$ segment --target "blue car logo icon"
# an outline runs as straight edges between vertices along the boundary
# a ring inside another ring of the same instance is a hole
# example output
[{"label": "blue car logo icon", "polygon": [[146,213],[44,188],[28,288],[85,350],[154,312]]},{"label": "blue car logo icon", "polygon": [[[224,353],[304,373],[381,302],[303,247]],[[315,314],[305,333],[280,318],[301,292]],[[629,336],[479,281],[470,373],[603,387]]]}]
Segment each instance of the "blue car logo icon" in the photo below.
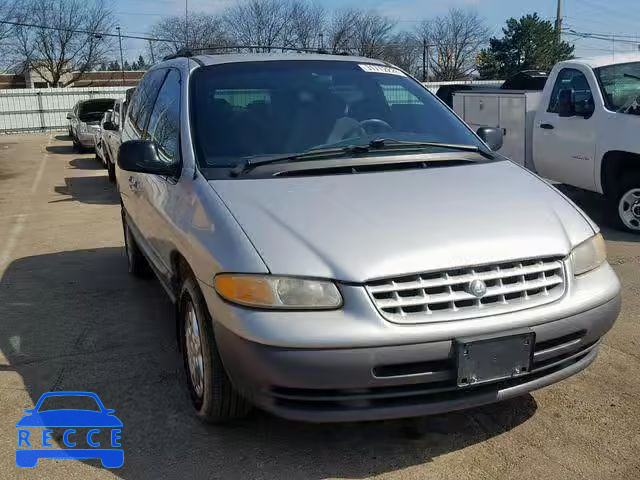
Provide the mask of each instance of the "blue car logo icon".
[{"label": "blue car logo icon", "polygon": [[[36,466],[39,459],[100,459],[105,468],[120,468],[124,462],[124,453],[119,442],[122,423],[114,414],[114,410],[105,408],[97,395],[91,392],[73,391],[62,391],[60,392],[49,392],[42,395],[33,409],[25,409],[25,415],[15,424],[18,428],[18,447],[15,453],[16,466],[23,468],[31,468]],[[95,401],[100,410],[68,409],[60,409],[40,411],[43,401],[52,397],[90,397]],[[70,448],[54,449],[51,440],[52,429],[57,427],[64,428],[63,441],[65,446]],[[75,428],[90,428],[86,435],[86,441],[91,448],[73,448],[76,444],[73,438],[79,435]],[[100,433],[101,429],[110,429],[110,448],[99,448],[102,444],[96,440],[96,436]],[[37,435],[33,435],[33,431],[28,428],[42,428],[42,448],[34,448],[37,444]]]}]

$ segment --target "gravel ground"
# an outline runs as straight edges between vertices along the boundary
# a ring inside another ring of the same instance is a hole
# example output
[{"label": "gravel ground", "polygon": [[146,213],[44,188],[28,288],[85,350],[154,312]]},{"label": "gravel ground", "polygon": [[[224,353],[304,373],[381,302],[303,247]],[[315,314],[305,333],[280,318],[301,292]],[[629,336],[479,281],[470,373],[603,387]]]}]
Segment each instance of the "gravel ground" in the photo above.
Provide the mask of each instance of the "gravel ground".
[{"label": "gravel ground", "polygon": [[[617,324],[605,339],[598,359],[590,368],[567,381],[523,397],[487,407],[440,416],[401,421],[324,425],[289,422],[258,412],[236,425],[220,427],[203,425],[191,414],[175,344],[172,307],[157,282],[131,279],[126,271],[117,194],[93,154],[74,154],[65,135],[57,134],[0,136],[0,478],[123,478],[317,479],[330,478],[443,479],[639,479],[640,470],[640,238],[604,229],[610,261],[623,282],[623,309]],[[31,408],[43,392],[54,390],[85,390],[97,392],[107,408],[113,408],[123,423],[124,467],[107,471],[96,461],[43,460],[32,470],[19,470],[14,463],[17,434],[15,424],[26,408]],[[566,190],[596,221],[601,222],[601,201],[597,196]]]}]

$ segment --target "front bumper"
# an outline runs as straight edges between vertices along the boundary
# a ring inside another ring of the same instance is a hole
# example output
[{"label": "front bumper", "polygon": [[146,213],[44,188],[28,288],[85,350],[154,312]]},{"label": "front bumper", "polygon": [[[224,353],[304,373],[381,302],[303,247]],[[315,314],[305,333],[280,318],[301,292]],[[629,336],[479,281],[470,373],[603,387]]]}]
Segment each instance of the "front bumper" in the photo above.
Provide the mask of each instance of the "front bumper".
[{"label": "front bumper", "polygon": [[[606,264],[590,273],[572,279],[563,298],[545,306],[484,318],[416,325],[396,325],[381,318],[368,299],[358,298],[357,289],[341,288],[345,297],[344,309],[331,312],[267,312],[240,308],[223,302],[211,288],[201,282],[213,318],[217,344],[226,370],[235,386],[249,401],[266,410],[287,418],[310,421],[347,421],[397,418],[439,413],[481,405],[520,395],[564,379],[587,367],[596,357],[601,337],[612,327],[620,311],[620,285],[611,267]],[[516,378],[477,386],[458,388],[454,343],[456,339],[480,335],[498,337],[521,333],[524,329],[535,333],[534,358],[531,372]],[[365,303],[371,310],[364,310]]]},{"label": "front bumper", "polygon": [[[242,339],[219,324],[215,325],[216,338],[225,367],[232,381],[241,394],[257,406],[285,418],[308,421],[327,422],[387,419],[440,413],[482,405],[517,396],[562,380],[587,367],[596,357],[601,337],[610,329],[620,310],[620,297],[616,297],[598,308],[564,319],[530,328],[536,335],[533,369],[529,374],[513,379],[467,388],[457,388],[453,341],[420,344],[351,349],[290,349],[265,346]],[[496,336],[509,335],[510,331],[496,332]]]}]

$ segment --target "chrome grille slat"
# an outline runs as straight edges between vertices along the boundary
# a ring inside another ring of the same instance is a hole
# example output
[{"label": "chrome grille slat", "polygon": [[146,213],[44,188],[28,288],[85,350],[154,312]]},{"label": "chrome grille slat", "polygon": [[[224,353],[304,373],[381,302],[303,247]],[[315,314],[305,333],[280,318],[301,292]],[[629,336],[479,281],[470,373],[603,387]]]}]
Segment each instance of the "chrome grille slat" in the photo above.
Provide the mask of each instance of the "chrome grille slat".
[{"label": "chrome grille slat", "polygon": [[[365,287],[382,315],[393,321],[413,323],[452,320],[497,314],[537,306],[551,302],[561,297],[565,290],[565,274],[563,261],[559,258],[540,259],[504,262],[498,264],[454,269],[438,272],[432,272],[370,282]],[[485,295],[479,298],[467,291],[469,283],[474,280],[481,280],[487,283]]]},{"label": "chrome grille slat", "polygon": [[469,282],[476,279],[487,281],[532,274],[537,273],[542,273],[557,270],[557,265],[551,265],[547,263],[542,266],[523,267],[522,270],[515,269],[509,269],[505,270],[501,269],[495,271],[489,272],[476,273],[475,276],[471,274],[461,275],[453,277],[432,279],[427,280],[409,281],[392,281],[393,285],[378,285],[368,286],[370,293],[381,293],[426,288],[447,286],[465,282]]}]

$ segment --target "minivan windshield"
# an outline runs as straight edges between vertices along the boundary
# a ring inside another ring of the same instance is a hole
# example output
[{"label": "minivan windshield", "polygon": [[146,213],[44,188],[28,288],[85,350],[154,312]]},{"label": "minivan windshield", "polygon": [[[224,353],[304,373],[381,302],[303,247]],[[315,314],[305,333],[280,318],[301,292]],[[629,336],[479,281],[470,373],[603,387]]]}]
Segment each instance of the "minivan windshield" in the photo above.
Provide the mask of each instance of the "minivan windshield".
[{"label": "minivan windshield", "polygon": [[631,62],[622,64],[610,65],[594,69],[599,80],[607,108],[613,111],[640,115],[640,62]]},{"label": "minivan windshield", "polygon": [[421,85],[397,69],[380,65],[332,60],[280,60],[272,61],[232,63],[203,67],[193,73],[191,83],[191,123],[200,168],[234,167],[248,158],[302,153],[311,149],[345,145],[367,145],[374,138],[403,141],[428,142],[477,146],[483,145],[468,128]]},{"label": "minivan windshield", "polygon": [[81,121],[85,122],[100,121],[107,110],[113,109],[115,103],[115,99],[98,99],[94,100],[86,101],[80,104],[78,110],[78,117]]}]

